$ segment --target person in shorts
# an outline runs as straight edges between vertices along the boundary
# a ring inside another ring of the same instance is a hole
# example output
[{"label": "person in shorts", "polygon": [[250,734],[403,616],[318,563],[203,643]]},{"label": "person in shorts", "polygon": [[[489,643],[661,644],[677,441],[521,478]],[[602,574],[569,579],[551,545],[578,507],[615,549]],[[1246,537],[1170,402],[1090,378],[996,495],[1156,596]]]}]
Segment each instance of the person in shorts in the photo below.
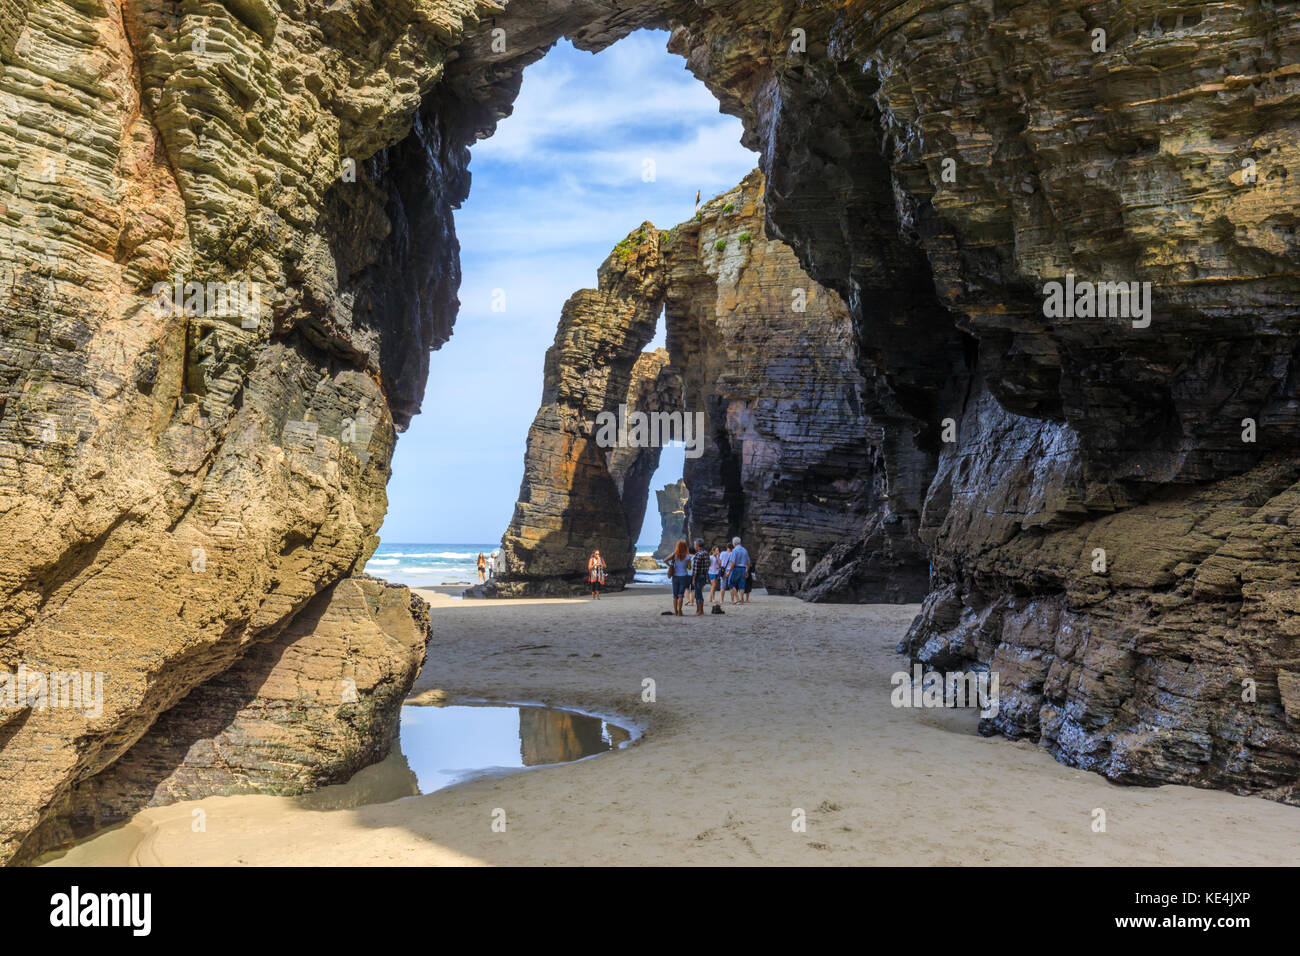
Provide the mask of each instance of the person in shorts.
[{"label": "person in shorts", "polygon": [[708,575],[711,588],[710,595],[710,603],[716,603],[721,585],[720,576],[720,549],[715,545],[711,552],[710,563]]},{"label": "person in shorts", "polygon": [[741,543],[740,537],[733,537],[732,542],[732,549],[727,588],[731,591],[731,601],[733,605],[739,603],[740,590],[744,587],[750,563],[750,556]]}]

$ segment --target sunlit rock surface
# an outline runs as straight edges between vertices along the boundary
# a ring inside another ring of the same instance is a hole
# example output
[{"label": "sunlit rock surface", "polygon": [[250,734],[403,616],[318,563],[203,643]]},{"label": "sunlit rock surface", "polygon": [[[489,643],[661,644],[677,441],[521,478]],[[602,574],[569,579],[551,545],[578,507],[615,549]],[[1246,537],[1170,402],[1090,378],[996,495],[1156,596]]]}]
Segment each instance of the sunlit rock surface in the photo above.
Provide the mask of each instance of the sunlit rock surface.
[{"label": "sunlit rock surface", "polygon": [[[72,786],[113,764],[162,713],[286,626],[310,601],[360,564],[375,547],[394,434],[418,408],[429,348],[449,335],[456,282],[449,204],[463,193],[463,131],[450,143],[434,97],[419,118],[415,110],[441,74],[448,42],[484,8],[468,3],[360,4],[326,13],[322,4],[210,4],[51,2],[0,8],[0,528],[0,667],[45,672],[76,670],[103,675],[103,713],[35,707],[5,717],[0,740],[0,861]],[[153,286],[174,282],[249,283],[256,306],[243,314],[160,305]],[[384,272],[409,261],[411,240],[431,263],[423,291],[404,286],[407,308],[389,311]]]},{"label": "sunlit rock surface", "polygon": [[849,533],[864,526],[880,503],[879,431],[865,412],[863,379],[851,315],[839,295],[810,280],[790,248],[764,234],[763,177],[755,170],[734,189],[706,203],[694,219],[664,233],[663,247],[668,273],[666,309],[667,343],[672,363],[683,374],[685,410],[704,413],[706,439],[700,457],[686,457],[685,477],[689,492],[689,534],[717,545],[739,535],[746,543],[763,586],[776,593],[796,590],[804,571]]},{"label": "sunlit rock surface", "polygon": [[360,576],[344,580],[316,597],[275,640],[258,644],[228,670],[200,686],[156,720],[149,730],[109,769],[74,786],[62,799],[55,816],[23,844],[23,856],[128,818],[142,808],[209,796],[243,793],[297,794],[349,779],[358,770],[387,757],[396,735],[401,705],[423,663],[430,632],[427,604],[407,588]]}]

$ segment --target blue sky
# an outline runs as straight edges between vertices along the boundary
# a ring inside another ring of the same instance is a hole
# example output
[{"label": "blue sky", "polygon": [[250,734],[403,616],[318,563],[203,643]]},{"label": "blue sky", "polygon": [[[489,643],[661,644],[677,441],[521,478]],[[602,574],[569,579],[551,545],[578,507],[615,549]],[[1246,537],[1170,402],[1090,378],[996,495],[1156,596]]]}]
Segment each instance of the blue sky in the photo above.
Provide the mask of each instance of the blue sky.
[{"label": "blue sky", "polygon": [[[473,146],[471,195],[456,216],[463,268],[459,314],[451,340],[433,355],[422,413],[398,439],[388,491],[390,509],[380,534],[385,543],[485,543],[498,541],[510,520],[522,476],[526,434],[540,401],[544,352],[552,344],[562,304],[575,290],[596,285],[596,269],[616,243],[645,219],[664,229],[693,216],[696,189],[704,201],[733,187],[757,162],[757,156],[740,146],[741,122],[720,113],[715,98],[685,70],[684,60],[666,52],[667,32],[641,31],[594,56],[561,41],[543,60],[527,69],[513,115],[502,120],[494,136]],[[683,449],[665,449],[654,488],[681,477]],[[651,506],[639,541],[658,543],[658,514]],[[505,312],[492,311],[494,290],[504,291]],[[643,181],[646,159],[654,161],[654,181]],[[662,328],[652,347],[662,344]]]}]

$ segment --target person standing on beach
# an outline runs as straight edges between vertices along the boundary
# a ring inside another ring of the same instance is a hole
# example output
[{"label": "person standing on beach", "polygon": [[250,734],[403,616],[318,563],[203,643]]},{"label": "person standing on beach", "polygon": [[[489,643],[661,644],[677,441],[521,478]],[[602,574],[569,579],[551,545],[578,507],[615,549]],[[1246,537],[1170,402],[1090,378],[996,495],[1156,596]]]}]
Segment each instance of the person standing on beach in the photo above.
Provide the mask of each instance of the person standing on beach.
[{"label": "person standing on beach", "polygon": [[600,551],[596,549],[589,558],[587,566],[588,580],[591,587],[593,600],[599,600],[601,590],[606,582],[606,566]]},{"label": "person standing on beach", "polygon": [[692,563],[685,540],[678,540],[673,553],[666,563],[672,583],[673,601],[673,612],[675,616],[683,616],[682,608],[686,592],[690,585]]},{"label": "person standing on beach", "polygon": [[703,590],[709,578],[709,571],[712,557],[705,550],[703,540],[696,538],[695,543],[695,553],[693,559],[692,580],[697,616],[704,614],[703,607],[704,601]]},{"label": "person standing on beach", "polygon": [[708,574],[711,587],[710,598],[710,604],[715,603],[719,591],[720,583],[719,579],[720,575],[720,552],[718,547],[714,546],[711,551],[709,570]]},{"label": "person standing on beach", "polygon": [[496,568],[497,552],[493,552],[487,559],[487,575],[490,580],[493,576],[494,578]]},{"label": "person standing on beach", "polygon": [[478,583],[483,584],[486,579],[486,568],[487,564],[485,555],[481,551],[477,558],[477,567]]},{"label": "person standing on beach", "polygon": [[731,592],[731,604],[737,604],[740,590],[744,587],[751,557],[741,543],[741,537],[733,537],[730,567],[731,566],[728,585]]}]

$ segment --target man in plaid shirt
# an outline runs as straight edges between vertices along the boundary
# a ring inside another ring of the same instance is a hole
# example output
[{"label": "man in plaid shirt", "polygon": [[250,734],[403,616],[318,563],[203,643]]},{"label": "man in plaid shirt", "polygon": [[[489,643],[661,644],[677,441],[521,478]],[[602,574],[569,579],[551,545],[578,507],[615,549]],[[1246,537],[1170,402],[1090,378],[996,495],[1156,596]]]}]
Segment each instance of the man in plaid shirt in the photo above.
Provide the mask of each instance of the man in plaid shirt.
[{"label": "man in plaid shirt", "polygon": [[705,549],[703,540],[696,538],[695,543],[695,551],[692,569],[692,583],[697,610],[696,615],[703,615],[704,589],[708,582],[708,574],[710,563],[710,556]]}]

